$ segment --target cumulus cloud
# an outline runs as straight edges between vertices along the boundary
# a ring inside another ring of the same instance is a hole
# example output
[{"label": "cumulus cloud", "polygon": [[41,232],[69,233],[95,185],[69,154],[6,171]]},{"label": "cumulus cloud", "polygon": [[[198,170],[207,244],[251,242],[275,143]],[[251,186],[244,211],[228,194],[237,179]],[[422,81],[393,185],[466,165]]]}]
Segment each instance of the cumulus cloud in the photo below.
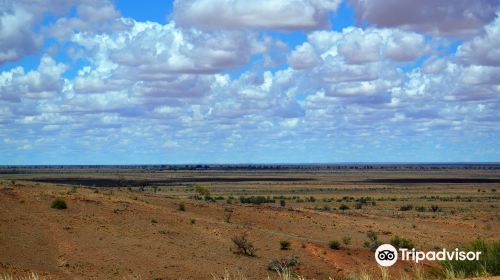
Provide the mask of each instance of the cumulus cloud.
[{"label": "cumulus cloud", "polygon": [[[123,22],[127,25],[127,29],[109,34],[104,34],[100,36],[94,36],[88,33],[77,33],[72,37],[72,41],[81,46],[101,60],[105,59],[109,67],[118,67],[117,72],[124,76],[134,74],[145,80],[155,80],[162,79],[166,75],[174,73],[213,73],[245,64],[252,55],[264,52],[267,48],[268,41],[259,39],[257,34],[242,32],[204,32],[193,29],[180,29],[173,23],[163,25],[151,22],[137,22],[128,20]],[[98,63],[103,64],[103,60]]]},{"label": "cumulus cloud", "polygon": [[296,69],[301,69],[310,68],[315,66],[319,64],[320,60],[319,56],[316,53],[313,47],[308,43],[304,43],[298,47],[289,55],[288,60],[289,65]]},{"label": "cumulus cloud", "polygon": [[182,25],[208,29],[218,29],[222,28],[229,29],[243,28],[260,29],[291,30],[309,30],[329,27],[328,13],[332,11],[335,12],[340,3],[340,0],[291,0],[273,1],[259,0],[255,1],[233,0],[195,0],[181,1],[177,0],[174,4],[174,8],[173,17],[175,21]]},{"label": "cumulus cloud", "polygon": [[72,17],[63,17],[58,19],[51,25],[44,28],[44,33],[46,36],[53,37],[60,39],[66,39],[76,32],[88,32],[97,33],[107,31],[114,31],[124,27],[121,21],[119,21],[120,13],[115,9],[114,5],[107,0],[88,1],[80,0],[76,8],[76,16]]},{"label": "cumulus cloud", "polygon": [[[308,35],[308,41],[301,45],[291,52],[288,58],[289,64],[296,69],[309,68],[320,64],[318,61],[319,57],[326,61],[330,58],[335,59],[342,58],[348,64],[367,64],[387,60],[391,60],[397,62],[408,62],[413,61],[430,52],[430,45],[425,39],[423,35],[411,32],[406,32],[396,29],[375,29],[373,28],[365,29],[350,27],[339,32],[331,31],[320,31],[314,32]],[[360,73],[353,70],[361,67],[352,67],[347,65],[343,65],[344,70],[338,69],[348,75],[341,75],[348,79],[351,74],[351,79],[356,80]]]},{"label": "cumulus cloud", "polygon": [[61,90],[64,82],[60,76],[67,70],[67,66],[62,63],[58,63],[52,58],[48,56],[43,56],[37,69],[26,73],[22,67],[17,67],[9,71],[2,72],[0,75],[0,99],[14,101],[18,101],[22,98],[37,99],[44,99],[51,98]]},{"label": "cumulus cloud", "polygon": [[[41,46],[45,35],[50,36],[59,36],[66,35],[75,30],[90,30],[104,25],[105,20],[118,17],[118,13],[108,0],[75,0],[67,1],[63,0],[45,1],[19,0],[9,0],[0,2],[0,64],[10,61],[14,61],[33,53]],[[39,34],[35,27],[48,15],[53,15],[58,16],[65,13],[75,5],[78,12],[78,16],[71,19],[61,18],[52,26],[46,34]]]},{"label": "cumulus cloud", "polygon": [[15,5],[9,2],[2,2],[0,5],[0,64],[10,61],[16,60],[28,54],[32,53],[37,49],[41,42],[41,38],[32,32],[32,27],[36,20],[34,15],[29,13],[25,8],[20,5]]},{"label": "cumulus cloud", "polygon": [[457,55],[458,59],[467,63],[495,66],[500,66],[500,14],[497,14],[497,18],[490,24],[485,27],[485,34],[479,36],[467,41],[458,48]]},{"label": "cumulus cloud", "polygon": [[422,0],[418,1],[408,0],[384,0],[380,1],[358,0],[350,0],[350,2],[355,8],[357,16],[359,20],[366,21],[380,27],[398,27],[403,29],[427,33],[433,35],[442,35],[460,37],[478,34],[483,26],[495,18],[496,10],[498,6],[498,2],[494,0],[479,0],[475,1],[463,0]]}]

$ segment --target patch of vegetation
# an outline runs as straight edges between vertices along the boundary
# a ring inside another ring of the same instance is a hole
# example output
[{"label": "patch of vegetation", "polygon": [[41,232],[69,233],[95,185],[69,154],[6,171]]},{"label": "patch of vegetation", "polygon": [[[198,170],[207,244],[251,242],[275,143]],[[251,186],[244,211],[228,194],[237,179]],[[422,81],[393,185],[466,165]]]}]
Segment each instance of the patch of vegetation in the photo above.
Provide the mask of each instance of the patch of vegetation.
[{"label": "patch of vegetation", "polygon": [[418,206],[420,207],[416,207],[415,210],[418,212],[425,212],[426,210],[426,208],[422,206]]},{"label": "patch of vegetation", "polygon": [[500,275],[500,240],[492,241],[487,241],[478,238],[470,244],[464,246],[463,251],[482,252],[478,261],[467,261],[453,260],[441,261],[440,263],[447,277],[455,277],[459,276],[464,277],[478,277],[490,275],[496,276]]},{"label": "patch of vegetation", "polygon": [[352,238],[349,236],[344,236],[342,239],[342,243],[343,241],[344,245],[348,246],[351,242]]},{"label": "patch of vegetation", "polygon": [[340,242],[336,240],[333,240],[329,242],[329,248],[335,250],[339,250],[340,248]]},{"label": "patch of vegetation", "polygon": [[347,210],[350,208],[345,204],[341,204],[343,205],[340,205],[339,209],[343,211]]},{"label": "patch of vegetation", "polygon": [[182,211],[185,212],[186,210],[185,204],[182,202],[177,205],[177,209],[178,211]]},{"label": "patch of vegetation", "polygon": [[290,256],[288,257],[279,259],[275,259],[270,262],[267,267],[268,270],[273,271],[281,271],[284,269],[297,266],[300,264],[298,256]]},{"label": "patch of vegetation", "polygon": [[190,220],[191,225],[192,224],[195,224],[196,222],[196,218],[195,220],[194,218]]},{"label": "patch of vegetation", "polygon": [[367,240],[364,244],[365,247],[370,248],[371,251],[376,251],[376,250],[382,243],[378,240],[378,236],[377,233],[371,230],[370,229],[367,233],[368,241]]},{"label": "patch of vegetation", "polygon": [[216,199],[215,198],[208,195],[206,195],[205,197],[204,195],[204,200],[208,202],[216,202]]},{"label": "patch of vegetation", "polygon": [[280,205],[281,207],[285,207],[286,205],[286,201],[283,199],[280,200]]},{"label": "patch of vegetation", "polygon": [[237,251],[235,252],[244,255],[253,257],[254,255],[255,257],[256,249],[251,241],[249,241],[246,237],[244,234],[242,235],[235,236],[231,239],[236,246]]},{"label": "patch of vegetation", "polygon": [[51,204],[51,208],[63,210],[61,209],[67,209],[67,205],[65,201],[63,199],[59,198],[53,200]]},{"label": "patch of vegetation", "polygon": [[390,244],[394,246],[397,249],[403,248],[410,249],[415,248],[415,245],[412,240],[401,238],[400,237],[396,235],[392,240],[391,238]]},{"label": "patch of vegetation", "polygon": [[283,250],[289,250],[291,245],[291,243],[287,240],[281,240],[280,243],[280,249]]},{"label": "patch of vegetation", "polygon": [[210,196],[210,191],[207,187],[197,186],[196,185],[195,190],[200,196]]},{"label": "patch of vegetation", "polygon": [[255,204],[259,205],[263,203],[275,203],[275,200],[270,198],[271,197],[258,196],[254,196],[246,197],[241,196],[239,199],[242,204]]},{"label": "patch of vegetation", "polygon": [[153,218],[152,220],[151,218],[151,223],[154,224],[158,223],[158,221],[157,220]]},{"label": "patch of vegetation", "polygon": [[443,210],[437,205],[432,205],[430,209],[433,211],[431,212],[440,212]]},{"label": "patch of vegetation", "polygon": [[409,204],[407,205],[400,206],[399,210],[402,211],[409,211],[413,209],[413,205]]}]

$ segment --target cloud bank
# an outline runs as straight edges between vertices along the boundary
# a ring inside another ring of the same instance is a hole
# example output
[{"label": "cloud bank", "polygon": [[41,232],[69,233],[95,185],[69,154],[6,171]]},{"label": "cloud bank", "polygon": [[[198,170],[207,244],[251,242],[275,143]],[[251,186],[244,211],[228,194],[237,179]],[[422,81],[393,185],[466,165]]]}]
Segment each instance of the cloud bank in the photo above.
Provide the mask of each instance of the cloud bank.
[{"label": "cloud bank", "polygon": [[[4,1],[0,15],[0,63],[7,65],[0,73],[0,163],[138,163],[221,162],[327,162],[350,161],[475,161],[499,159],[498,145],[500,128],[499,20],[495,1],[424,1],[405,3],[398,1],[351,1],[357,16],[368,23],[336,30],[330,28],[330,17],[337,16],[339,1],[281,1],[192,0],[174,2],[171,18],[164,24],[125,17],[110,1],[75,1],[41,8],[23,1]],[[40,55],[34,68],[17,61],[36,53]],[[306,33],[299,43],[292,43],[279,34]],[[51,22],[43,18],[48,14],[55,17]],[[395,7],[401,12],[388,14]]]}]

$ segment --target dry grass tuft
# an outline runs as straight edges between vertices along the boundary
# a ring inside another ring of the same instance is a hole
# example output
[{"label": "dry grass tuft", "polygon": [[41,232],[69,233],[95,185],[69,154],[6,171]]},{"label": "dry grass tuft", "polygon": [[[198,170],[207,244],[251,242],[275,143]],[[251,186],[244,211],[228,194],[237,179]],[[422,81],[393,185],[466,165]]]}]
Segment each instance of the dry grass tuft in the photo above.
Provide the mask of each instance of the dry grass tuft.
[{"label": "dry grass tuft", "polygon": [[6,274],[0,275],[0,280],[45,280],[46,278],[38,276],[37,274],[33,273],[29,274],[31,275],[25,276],[14,276]]}]

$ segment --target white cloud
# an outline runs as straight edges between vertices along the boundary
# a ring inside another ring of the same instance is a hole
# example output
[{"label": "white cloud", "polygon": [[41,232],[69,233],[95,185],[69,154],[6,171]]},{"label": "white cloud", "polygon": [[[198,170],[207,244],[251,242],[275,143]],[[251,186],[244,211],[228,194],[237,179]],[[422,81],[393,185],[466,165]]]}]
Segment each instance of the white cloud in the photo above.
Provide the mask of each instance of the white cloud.
[{"label": "white cloud", "polygon": [[[54,36],[58,36],[67,35],[74,30],[92,30],[107,25],[105,21],[112,18],[116,18],[119,14],[110,3],[108,0],[62,0],[42,1],[38,3],[30,0],[6,0],[0,2],[0,64],[10,61],[14,61],[33,53],[41,46],[45,35]],[[66,13],[71,7],[76,5],[79,16],[70,19],[62,18],[55,23],[46,34],[38,34],[35,27],[48,15],[60,15]]]},{"label": "white cloud", "polygon": [[130,76],[134,74],[145,80],[155,80],[162,79],[166,75],[177,73],[213,73],[245,64],[252,55],[264,52],[270,42],[260,41],[256,34],[244,32],[204,32],[193,29],[183,29],[176,27],[174,23],[163,25],[151,22],[137,22],[128,20],[123,22],[128,26],[126,30],[96,36],[86,33],[78,33],[73,36],[72,41],[87,49],[102,64],[104,59],[110,68],[115,67],[118,73]]},{"label": "white cloud", "polygon": [[500,66],[500,13],[497,13],[497,18],[491,23],[485,27],[485,34],[474,38],[468,41],[467,41],[458,48],[457,55],[458,59],[467,63],[495,66]]},{"label": "white cloud", "polygon": [[188,0],[180,1],[178,0],[174,2],[174,8],[173,17],[175,21],[182,25],[210,29],[218,29],[222,28],[229,29],[243,28],[262,29],[293,30],[308,30],[325,28],[329,26],[328,13],[336,10],[340,3],[340,0],[288,0],[274,1],[258,0],[254,1],[236,0]]},{"label": "white cloud", "polygon": [[396,29],[376,29],[374,28],[364,29],[353,27],[342,29],[342,32],[328,31],[320,31],[314,32],[308,35],[308,41],[293,51],[291,56],[304,57],[310,59],[318,55],[326,61],[329,56],[334,57],[341,56],[348,64],[363,64],[381,61],[387,59],[399,62],[403,62],[414,61],[423,55],[428,53],[430,49],[429,45],[425,40],[424,36],[411,32],[406,32]]},{"label": "white cloud", "polygon": [[0,99],[15,101],[19,101],[20,98],[37,99],[45,99],[54,97],[62,88],[63,82],[61,75],[67,70],[67,66],[62,63],[58,63],[52,58],[48,56],[43,56],[37,69],[26,73],[22,67],[17,67],[9,71],[2,72],[0,75]]},{"label": "white cloud", "polygon": [[289,55],[288,60],[289,65],[296,69],[302,69],[314,67],[320,63],[320,59],[313,48],[310,44],[306,42],[298,47]]},{"label": "white cloud", "polygon": [[41,38],[37,35],[33,33],[31,29],[35,22],[34,16],[24,9],[24,7],[7,2],[2,2],[0,5],[0,64],[10,61],[16,60],[26,55],[34,52],[39,46],[41,42]]},{"label": "white cloud", "polygon": [[380,27],[398,27],[402,29],[428,33],[432,35],[467,36],[478,34],[483,26],[494,19],[498,3],[496,0],[478,0],[474,1],[464,0],[421,0],[417,1],[411,0],[382,0],[378,1],[360,0],[349,0],[351,4],[355,7],[357,17],[361,20],[366,21]]}]

